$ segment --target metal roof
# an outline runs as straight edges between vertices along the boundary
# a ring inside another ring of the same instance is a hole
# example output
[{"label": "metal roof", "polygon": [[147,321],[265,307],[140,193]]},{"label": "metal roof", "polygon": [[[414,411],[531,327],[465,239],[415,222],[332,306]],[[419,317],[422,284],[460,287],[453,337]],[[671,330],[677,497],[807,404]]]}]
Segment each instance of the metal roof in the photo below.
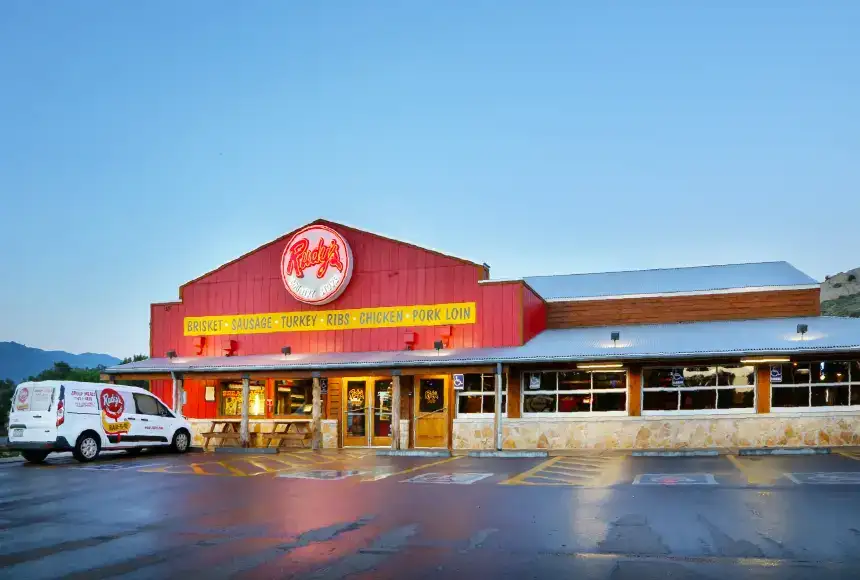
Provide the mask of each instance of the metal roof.
[{"label": "metal roof", "polygon": [[[513,347],[432,351],[384,351],[378,352],[235,356],[231,357],[191,357],[150,359],[109,368],[107,374],[140,373],[293,370],[310,370],[469,365],[473,364],[611,360],[642,360],[664,358],[696,358],[716,356],[742,356],[749,355],[860,351],[860,319],[831,317],[790,318],[560,329],[544,331],[525,345]],[[808,324],[808,331],[802,338],[797,332],[797,324]],[[616,345],[609,339],[612,331],[620,331],[620,339]]]},{"label": "metal roof", "polygon": [[524,277],[525,281],[545,300],[554,300],[630,296],[641,296],[722,291],[742,289],[771,289],[775,287],[818,287],[818,282],[785,261],[775,262],[737,264],[599,273]]}]

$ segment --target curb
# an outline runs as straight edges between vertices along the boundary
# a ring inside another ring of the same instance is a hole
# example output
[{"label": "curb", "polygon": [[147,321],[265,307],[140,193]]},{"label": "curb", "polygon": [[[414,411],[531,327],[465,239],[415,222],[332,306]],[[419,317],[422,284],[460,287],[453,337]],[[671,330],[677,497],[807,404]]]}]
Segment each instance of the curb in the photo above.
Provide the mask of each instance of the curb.
[{"label": "curb", "polygon": [[411,449],[409,450],[376,450],[376,456],[411,457],[441,457],[445,458],[453,456],[449,450],[419,450]]},{"label": "curb", "polygon": [[277,454],[277,448],[258,448],[226,447],[217,447],[214,451],[214,453],[236,454],[251,454],[255,455],[264,454]]},{"label": "curb", "polygon": [[719,450],[713,449],[715,450],[685,450],[663,451],[633,451],[630,456],[637,457],[712,457],[719,456],[720,454]]},{"label": "curb", "polygon": [[805,447],[803,448],[750,448],[738,450],[738,455],[743,456],[785,455],[808,455],[831,454],[831,448],[821,448]]},{"label": "curb", "polygon": [[470,451],[466,454],[468,457],[481,458],[545,458],[549,456],[548,451],[535,451],[521,450],[519,451],[503,450],[501,451]]}]

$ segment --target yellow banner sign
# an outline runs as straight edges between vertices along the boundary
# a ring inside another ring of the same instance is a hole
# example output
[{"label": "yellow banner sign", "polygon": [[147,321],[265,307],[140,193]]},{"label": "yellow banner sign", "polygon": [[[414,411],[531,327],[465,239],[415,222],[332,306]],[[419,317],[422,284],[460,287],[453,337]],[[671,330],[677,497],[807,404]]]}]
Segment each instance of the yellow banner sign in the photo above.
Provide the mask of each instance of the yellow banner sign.
[{"label": "yellow banner sign", "polygon": [[248,334],[286,332],[361,329],[465,324],[474,324],[476,320],[476,304],[472,302],[442,304],[334,310],[192,317],[184,317],[184,336],[190,336]]}]

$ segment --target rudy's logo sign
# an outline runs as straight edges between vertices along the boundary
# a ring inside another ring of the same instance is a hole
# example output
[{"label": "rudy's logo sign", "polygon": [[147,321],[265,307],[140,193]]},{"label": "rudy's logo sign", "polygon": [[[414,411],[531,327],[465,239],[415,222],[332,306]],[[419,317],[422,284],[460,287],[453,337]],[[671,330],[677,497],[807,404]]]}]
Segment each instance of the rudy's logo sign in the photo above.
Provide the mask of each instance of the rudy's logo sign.
[{"label": "rudy's logo sign", "polygon": [[312,225],[301,230],[292,237],[286,247],[282,256],[281,271],[283,281],[287,290],[295,299],[308,304],[322,305],[331,302],[341,295],[346,288],[351,278],[353,267],[353,258],[350,246],[339,233],[328,227],[320,225]]},{"label": "rudy's logo sign", "polygon": [[102,423],[104,431],[109,435],[116,435],[118,442],[121,434],[130,432],[131,427],[130,421],[118,421],[125,410],[125,403],[123,397],[116,391],[110,388],[106,388],[101,391],[100,401],[102,409]]}]

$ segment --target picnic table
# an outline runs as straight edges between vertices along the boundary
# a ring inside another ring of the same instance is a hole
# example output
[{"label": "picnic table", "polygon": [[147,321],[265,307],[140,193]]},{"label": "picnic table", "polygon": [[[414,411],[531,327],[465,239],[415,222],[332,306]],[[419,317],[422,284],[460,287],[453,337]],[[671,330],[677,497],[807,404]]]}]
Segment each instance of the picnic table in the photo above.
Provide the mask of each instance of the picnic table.
[{"label": "picnic table", "polygon": [[302,447],[307,447],[310,443],[312,439],[312,418],[283,418],[281,419],[273,419],[273,431],[269,433],[260,433],[259,435],[265,443],[265,447],[270,447],[272,441],[277,441],[276,447],[282,447],[285,441],[297,442]]},{"label": "picnic table", "polygon": [[208,450],[211,439],[220,439],[219,445],[223,445],[227,441],[232,441],[237,447],[240,443],[240,429],[241,419],[217,419],[212,421],[212,431],[201,433],[201,435],[204,439],[204,451]]}]

